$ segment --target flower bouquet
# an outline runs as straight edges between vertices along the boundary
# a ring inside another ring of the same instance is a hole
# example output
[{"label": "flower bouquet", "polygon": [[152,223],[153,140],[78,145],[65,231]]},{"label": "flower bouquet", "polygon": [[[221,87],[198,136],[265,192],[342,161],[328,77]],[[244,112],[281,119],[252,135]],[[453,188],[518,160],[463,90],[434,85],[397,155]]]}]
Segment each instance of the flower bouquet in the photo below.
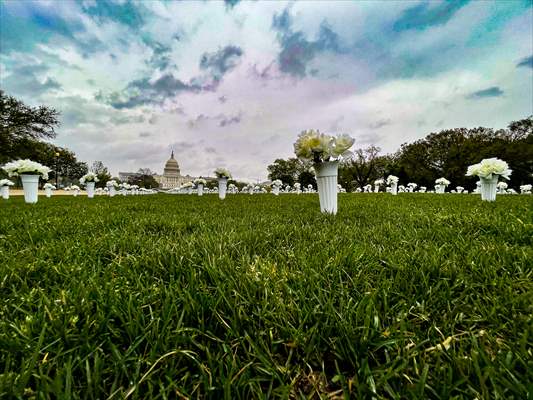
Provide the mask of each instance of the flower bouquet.
[{"label": "flower bouquet", "polygon": [[193,188],[194,186],[192,182],[187,182],[183,184],[181,188],[185,191],[184,192],[190,195],[192,194]]},{"label": "flower bouquet", "polygon": [[44,188],[46,197],[49,198],[52,196],[52,191],[55,190],[56,190],[56,188],[53,184],[49,183],[45,183],[43,187]]},{"label": "flower bouquet", "polygon": [[219,197],[221,200],[225,199],[226,195],[227,187],[227,183],[228,179],[231,179],[231,175],[229,171],[227,169],[221,168],[217,168],[214,172],[217,178],[218,182],[218,191]]},{"label": "flower bouquet", "polygon": [[408,183],[407,186],[407,190],[411,193],[413,193],[416,188],[418,185],[415,183]]},{"label": "flower bouquet", "polygon": [[301,184],[298,182],[297,181],[294,185],[295,190],[297,195],[301,194]]},{"label": "flower bouquet", "polygon": [[205,179],[201,178],[197,178],[194,180],[194,184],[197,186],[197,190],[198,196],[203,196],[203,189],[206,184],[207,183]]},{"label": "flower bouquet", "polygon": [[48,180],[48,174],[51,170],[51,169],[36,162],[26,159],[22,160],[18,160],[7,163],[2,167],[8,174],[10,176],[20,176],[23,185],[25,202],[28,203],[36,203],[38,200],[38,186],[40,176],[45,180]]},{"label": "flower bouquet", "polygon": [[445,189],[451,182],[445,178],[442,177],[435,180],[435,192],[439,194],[441,194],[445,193]]},{"label": "flower bouquet", "polygon": [[523,194],[531,194],[531,193],[533,186],[531,184],[527,184],[525,185],[521,185],[520,188],[520,193]]},{"label": "flower bouquet", "polygon": [[378,179],[374,181],[374,192],[377,193],[379,192],[380,186],[384,184],[384,180],[382,179]]},{"label": "flower bouquet", "polygon": [[387,185],[390,187],[390,193],[393,195],[397,195],[398,191],[398,186],[399,178],[393,175],[389,175],[386,180]]},{"label": "flower bouquet", "polygon": [[90,172],[81,177],[79,181],[81,185],[85,185],[86,187],[87,194],[88,198],[94,198],[95,183],[99,181],[97,177],[93,172]]},{"label": "flower bouquet", "polygon": [[501,177],[508,180],[512,172],[507,163],[496,158],[491,158],[489,159],[483,159],[480,163],[469,166],[467,170],[466,176],[476,176],[480,178],[481,184],[481,197],[483,201],[495,201],[498,178]]},{"label": "flower bouquet", "polygon": [[71,185],[69,189],[73,191],[73,195],[74,197],[78,196],[78,195],[80,191],[80,187],[76,185]]},{"label": "flower bouquet", "polygon": [[506,194],[507,192],[508,184],[505,182],[502,181],[497,183],[497,192],[501,194]]},{"label": "flower bouquet", "polygon": [[110,180],[106,182],[106,188],[108,189],[108,193],[110,197],[114,197],[116,193],[116,188],[118,187],[118,183],[114,180]]},{"label": "flower bouquet", "polygon": [[0,182],[0,191],[2,198],[6,200],[9,199],[9,187],[14,185],[14,183],[8,179],[1,179]]},{"label": "flower bouquet", "polygon": [[317,130],[310,130],[301,132],[294,144],[294,152],[299,159],[306,161],[312,161],[314,164],[315,174],[318,188],[321,212],[335,214],[337,213],[337,188],[338,166],[339,161],[352,155],[349,150],[354,143],[354,139],[347,135],[340,135],[336,137],[321,133]]},{"label": "flower bouquet", "polygon": [[279,191],[282,185],[282,181],[278,179],[277,179],[273,181],[271,185],[272,185],[272,193],[277,196],[278,194],[279,196]]}]

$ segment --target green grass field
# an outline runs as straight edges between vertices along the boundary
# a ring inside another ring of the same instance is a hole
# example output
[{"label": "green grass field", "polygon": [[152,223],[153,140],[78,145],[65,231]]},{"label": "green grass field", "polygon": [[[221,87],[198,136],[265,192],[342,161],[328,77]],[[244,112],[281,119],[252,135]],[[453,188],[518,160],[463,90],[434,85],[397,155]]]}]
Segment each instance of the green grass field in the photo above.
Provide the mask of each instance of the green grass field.
[{"label": "green grass field", "polygon": [[496,203],[486,204],[475,195],[387,194],[340,194],[338,216],[320,215],[317,195],[231,195],[223,202],[214,196],[165,195],[85,199],[70,197],[41,198],[35,206],[24,205],[22,197],[0,202],[0,398],[77,399],[253,398],[500,399],[527,399],[533,395],[533,196],[498,196]]}]

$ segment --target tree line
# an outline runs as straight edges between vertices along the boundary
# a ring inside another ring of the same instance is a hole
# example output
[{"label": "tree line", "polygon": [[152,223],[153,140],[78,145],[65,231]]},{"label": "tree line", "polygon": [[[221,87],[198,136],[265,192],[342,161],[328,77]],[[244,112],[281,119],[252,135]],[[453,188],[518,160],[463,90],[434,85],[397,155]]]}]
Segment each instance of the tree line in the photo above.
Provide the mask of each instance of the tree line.
[{"label": "tree line", "polygon": [[[351,191],[369,184],[380,178],[384,179],[389,175],[398,176],[402,185],[413,182],[432,189],[437,178],[444,177],[451,181],[453,187],[462,186],[468,189],[475,188],[476,178],[464,176],[468,166],[479,162],[485,158],[497,157],[507,162],[513,171],[509,185],[517,190],[519,186],[533,181],[533,116],[524,119],[510,122],[506,129],[497,130],[481,127],[469,129],[465,128],[447,129],[432,133],[417,141],[403,144],[397,152],[390,154],[381,154],[381,149],[374,145],[357,149],[353,152],[353,156],[341,162],[339,166],[339,183],[346,189]],[[267,167],[269,179],[281,179],[284,183],[292,185],[297,182],[305,186],[309,184],[317,186],[311,171],[312,163],[307,163],[295,158],[277,159]]]}]

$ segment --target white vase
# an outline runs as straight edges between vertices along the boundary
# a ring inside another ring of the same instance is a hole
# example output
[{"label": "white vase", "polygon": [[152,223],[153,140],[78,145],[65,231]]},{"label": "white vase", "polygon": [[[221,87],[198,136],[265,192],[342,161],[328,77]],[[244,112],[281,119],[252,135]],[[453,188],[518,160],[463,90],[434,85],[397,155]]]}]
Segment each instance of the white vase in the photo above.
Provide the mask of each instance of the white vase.
[{"label": "white vase", "polygon": [[38,187],[39,179],[40,175],[35,175],[21,174],[20,177],[22,182],[24,193],[25,202],[33,204],[33,203],[37,203],[38,199]]},{"label": "white vase", "polygon": [[219,197],[221,200],[225,199],[226,195],[227,187],[227,183],[228,179],[226,178],[218,178],[218,191]]},{"label": "white vase", "polygon": [[5,185],[0,187],[0,192],[3,199],[8,200],[9,198],[9,186]]},{"label": "white vase", "polygon": [[116,193],[115,187],[113,186],[109,186],[109,195],[110,197],[114,197]]},{"label": "white vase", "polygon": [[94,197],[95,183],[96,182],[86,182],[86,189],[88,198],[92,198]]},{"label": "white vase", "polygon": [[52,189],[50,188],[45,188],[45,194],[47,198],[50,198],[52,195]]},{"label": "white vase", "polygon": [[393,195],[397,195],[398,191],[398,186],[396,182],[392,183],[391,184],[390,189],[390,193]]},{"label": "white vase", "polygon": [[481,178],[481,199],[484,201],[495,201],[496,197],[497,185],[498,179],[498,175],[493,175],[491,179],[485,178]]},{"label": "white vase", "polygon": [[445,193],[445,186],[441,184],[437,184],[436,186],[435,184],[436,193],[441,194]]},{"label": "white vase", "polygon": [[198,196],[203,196],[203,184],[198,184],[197,193],[198,191]]},{"label": "white vase", "polygon": [[379,192],[379,185],[375,185],[374,188],[374,192],[377,193]]},{"label": "white vase", "polygon": [[279,187],[275,186],[274,186],[272,190],[272,193],[277,196],[279,195]]},{"label": "white vase", "polygon": [[73,192],[73,196],[76,197],[78,196],[79,192],[79,190],[74,190]]},{"label": "white vase", "polygon": [[316,163],[314,166],[318,189],[321,212],[335,215],[337,212],[337,188],[338,166],[338,161],[332,161],[328,162]]}]

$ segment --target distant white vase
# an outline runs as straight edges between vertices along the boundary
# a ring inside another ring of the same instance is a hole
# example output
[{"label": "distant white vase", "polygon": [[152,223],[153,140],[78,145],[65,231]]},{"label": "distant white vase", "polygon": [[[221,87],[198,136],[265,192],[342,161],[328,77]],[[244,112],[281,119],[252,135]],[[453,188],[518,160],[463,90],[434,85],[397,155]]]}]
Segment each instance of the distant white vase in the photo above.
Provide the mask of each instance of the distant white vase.
[{"label": "distant white vase", "polygon": [[390,193],[393,195],[397,195],[398,191],[398,186],[397,182],[392,182],[394,183],[391,183],[390,189]]},{"label": "distant white vase", "polygon": [[335,215],[337,212],[337,189],[338,167],[338,161],[330,161],[328,162],[316,163],[314,166],[318,190],[321,212]]},{"label": "distant white vase", "polygon": [[38,186],[40,175],[21,174],[20,176],[22,183],[24,192],[24,196],[25,202],[30,204],[37,203],[38,199]]},{"label": "distant white vase", "polygon": [[380,186],[378,185],[374,185],[374,192],[376,193],[380,192],[379,191]]},{"label": "distant white vase", "polygon": [[110,197],[114,197],[116,193],[116,190],[114,186],[109,186],[109,195]]},{"label": "distant white vase", "polygon": [[48,187],[49,188],[45,188],[45,194],[47,198],[50,198],[52,195],[52,189]]},{"label": "distant white vase", "polygon": [[435,189],[436,193],[441,194],[445,193],[445,185],[440,184],[436,184],[438,185],[435,185]]},{"label": "distant white vase", "polygon": [[95,182],[86,182],[86,189],[88,198],[93,198],[94,196],[95,186]]},{"label": "distant white vase", "polygon": [[0,187],[0,192],[3,199],[8,200],[9,198],[9,186],[5,185]]},{"label": "distant white vase", "polygon": [[221,200],[225,199],[226,195],[227,187],[227,183],[228,179],[226,178],[218,178],[218,191],[219,197]]},{"label": "distant white vase", "polygon": [[188,194],[191,195],[192,195],[193,191],[193,189],[194,188],[190,187],[188,189]]},{"label": "distant white vase", "polygon": [[203,196],[203,184],[198,184],[197,187],[198,196]]},{"label": "distant white vase", "polygon": [[78,191],[77,189],[73,191],[73,196],[76,197],[77,197],[79,193],[79,189]]},{"label": "distant white vase", "polygon": [[273,186],[272,191],[273,194],[277,196],[279,195],[279,187],[277,186]]},{"label": "distant white vase", "polygon": [[484,201],[495,201],[496,197],[497,185],[498,179],[498,175],[493,175],[491,179],[485,178],[480,178],[481,182],[481,199]]}]

